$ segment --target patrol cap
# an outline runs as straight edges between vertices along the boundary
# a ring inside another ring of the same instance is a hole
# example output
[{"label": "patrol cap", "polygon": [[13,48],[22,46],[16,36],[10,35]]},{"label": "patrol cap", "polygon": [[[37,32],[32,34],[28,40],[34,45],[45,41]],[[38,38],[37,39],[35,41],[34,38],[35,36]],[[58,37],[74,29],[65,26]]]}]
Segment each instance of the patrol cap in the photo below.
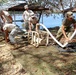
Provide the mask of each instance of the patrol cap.
[{"label": "patrol cap", "polygon": [[66,16],[72,18],[73,16],[73,12],[70,11],[66,13],[68,15]]},{"label": "patrol cap", "polygon": [[24,8],[27,9],[28,7],[28,5],[25,5]]}]

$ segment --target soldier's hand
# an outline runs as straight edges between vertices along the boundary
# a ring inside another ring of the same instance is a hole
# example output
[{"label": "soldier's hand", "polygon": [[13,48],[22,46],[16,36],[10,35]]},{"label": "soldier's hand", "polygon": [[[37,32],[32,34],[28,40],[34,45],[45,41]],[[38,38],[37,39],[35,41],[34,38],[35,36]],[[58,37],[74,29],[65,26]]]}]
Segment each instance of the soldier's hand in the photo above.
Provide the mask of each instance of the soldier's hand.
[{"label": "soldier's hand", "polygon": [[71,41],[70,40],[67,36],[66,41],[67,42]]}]

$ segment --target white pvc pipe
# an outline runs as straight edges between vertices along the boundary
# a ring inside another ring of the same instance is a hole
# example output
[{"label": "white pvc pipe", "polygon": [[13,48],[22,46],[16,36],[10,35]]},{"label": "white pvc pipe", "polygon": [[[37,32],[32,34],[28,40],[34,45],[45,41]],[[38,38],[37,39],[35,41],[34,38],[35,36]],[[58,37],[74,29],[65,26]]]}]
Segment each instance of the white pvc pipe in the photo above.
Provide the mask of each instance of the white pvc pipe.
[{"label": "white pvc pipe", "polygon": [[[48,33],[52,38],[59,46],[64,47],[69,43],[67,42],[62,45],[52,34],[43,24],[37,24],[43,27]],[[76,30],[75,30],[70,38],[70,40],[75,36],[76,32]]]}]

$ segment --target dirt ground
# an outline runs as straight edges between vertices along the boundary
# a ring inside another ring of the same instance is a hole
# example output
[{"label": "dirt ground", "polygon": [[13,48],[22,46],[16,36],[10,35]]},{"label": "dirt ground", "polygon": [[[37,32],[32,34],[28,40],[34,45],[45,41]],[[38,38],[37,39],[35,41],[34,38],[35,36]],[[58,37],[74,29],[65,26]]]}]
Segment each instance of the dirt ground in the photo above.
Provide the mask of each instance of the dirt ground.
[{"label": "dirt ground", "polygon": [[13,47],[15,46],[8,43],[6,43],[3,37],[0,37],[0,75],[76,75],[76,52],[70,52],[62,51],[60,50],[65,50],[67,49],[63,49],[56,45],[50,45],[49,43],[49,46],[40,46],[37,48],[31,45],[26,43],[25,41],[21,40],[19,40],[19,43],[17,47],[15,48]]}]

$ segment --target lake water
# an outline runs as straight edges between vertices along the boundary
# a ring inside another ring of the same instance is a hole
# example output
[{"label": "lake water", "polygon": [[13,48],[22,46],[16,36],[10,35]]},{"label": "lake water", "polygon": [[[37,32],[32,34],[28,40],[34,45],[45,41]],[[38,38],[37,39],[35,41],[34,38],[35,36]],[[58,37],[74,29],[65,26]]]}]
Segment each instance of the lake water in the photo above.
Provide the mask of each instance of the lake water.
[{"label": "lake water", "polygon": [[[48,17],[44,15],[43,14],[43,18],[41,15],[40,22],[41,23],[42,23],[48,28],[57,26],[61,26],[63,18],[63,15],[61,14],[52,14],[48,16]],[[15,19],[16,17],[16,20],[22,20],[23,18],[22,19],[22,14],[18,14],[20,15],[16,15]],[[23,22],[16,22],[17,25],[20,26],[21,29],[22,27]],[[76,15],[75,13],[74,16]],[[14,18],[13,15],[12,17]],[[75,18],[76,18],[76,17],[75,16]]]},{"label": "lake water", "polygon": [[[52,27],[59,26],[62,24],[63,16],[62,14],[53,14],[51,15],[47,17],[48,16],[43,16],[43,24],[48,28]],[[41,16],[40,22],[42,22],[42,18]]]}]

